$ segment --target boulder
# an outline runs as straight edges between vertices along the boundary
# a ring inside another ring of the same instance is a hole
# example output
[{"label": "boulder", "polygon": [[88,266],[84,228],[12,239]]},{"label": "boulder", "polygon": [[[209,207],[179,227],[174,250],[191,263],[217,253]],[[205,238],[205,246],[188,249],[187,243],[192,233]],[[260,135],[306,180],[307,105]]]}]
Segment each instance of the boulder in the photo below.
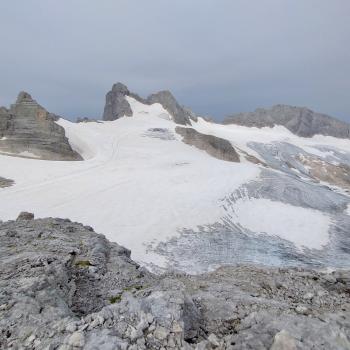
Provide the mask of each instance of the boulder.
[{"label": "boulder", "polygon": [[22,212],[18,215],[17,220],[33,220],[34,218],[34,214],[32,213],[26,212]]}]

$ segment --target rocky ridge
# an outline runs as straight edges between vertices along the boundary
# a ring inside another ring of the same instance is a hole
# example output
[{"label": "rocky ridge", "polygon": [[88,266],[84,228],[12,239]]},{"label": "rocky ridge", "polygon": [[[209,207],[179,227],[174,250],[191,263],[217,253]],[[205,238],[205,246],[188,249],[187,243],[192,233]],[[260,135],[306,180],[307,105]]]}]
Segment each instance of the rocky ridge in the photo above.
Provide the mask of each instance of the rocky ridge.
[{"label": "rocky ridge", "polygon": [[142,98],[136,94],[129,91],[129,90],[123,83],[116,83],[108,93],[107,92],[103,116],[103,120],[107,121],[119,119],[124,116],[132,116],[132,111],[129,103],[125,96],[129,96],[144,104],[148,104],[160,103],[169,113],[172,117],[175,123],[185,125],[191,125],[190,119],[196,118],[194,113],[184,107],[180,106],[170,91],[161,91],[151,95],[147,99]]},{"label": "rocky ridge", "polygon": [[325,272],[300,269],[278,269],[248,266],[224,267],[212,273],[194,276],[171,272],[161,275],[153,275],[130,259],[130,251],[106,240],[104,236],[94,233],[92,228],[68,220],[51,218],[34,220],[31,213],[22,213],[17,220],[0,223],[0,349],[103,349],[272,349],[350,349],[350,271]]},{"label": "rocky ridge", "polygon": [[285,105],[275,105],[269,109],[259,108],[254,111],[256,112],[241,113],[230,116],[224,120],[224,124],[234,124],[251,127],[256,127],[260,128],[265,127],[272,127],[276,125],[282,125],[295,134],[302,137],[311,137],[317,134],[342,138],[350,138],[350,125],[327,115],[315,112],[305,107],[297,107]]},{"label": "rocky ridge", "polygon": [[19,156],[29,158],[34,158],[50,160],[82,160],[81,156],[72,149],[66,136],[64,128],[59,125],[55,122],[59,117],[47,111],[41,106],[26,92],[21,92],[16,101],[9,110],[3,107],[0,108],[0,154]]}]

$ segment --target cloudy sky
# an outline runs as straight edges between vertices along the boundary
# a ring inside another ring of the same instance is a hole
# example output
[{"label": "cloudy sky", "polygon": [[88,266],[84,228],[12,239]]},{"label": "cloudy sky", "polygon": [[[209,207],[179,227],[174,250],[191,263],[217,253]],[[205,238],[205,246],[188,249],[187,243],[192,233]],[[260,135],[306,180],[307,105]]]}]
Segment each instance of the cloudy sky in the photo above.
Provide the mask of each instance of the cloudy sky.
[{"label": "cloudy sky", "polygon": [[116,81],[124,82],[131,90],[143,95],[163,89],[170,89],[180,102],[198,113],[209,115],[220,121],[225,115],[280,103],[305,106],[350,121],[350,0],[146,0],[12,0],[0,2],[0,105],[9,106],[20,90],[26,90],[47,109],[71,119],[78,117],[99,117],[102,113],[105,94]]}]

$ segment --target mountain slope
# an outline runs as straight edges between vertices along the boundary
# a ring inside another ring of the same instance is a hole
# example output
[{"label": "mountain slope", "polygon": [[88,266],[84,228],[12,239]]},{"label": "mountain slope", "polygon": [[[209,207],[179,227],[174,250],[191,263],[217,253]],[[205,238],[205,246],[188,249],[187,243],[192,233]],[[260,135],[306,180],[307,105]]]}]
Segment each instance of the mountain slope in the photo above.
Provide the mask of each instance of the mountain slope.
[{"label": "mountain slope", "polygon": [[[261,128],[213,124],[200,118],[190,126],[201,141],[192,145],[176,132],[173,116],[159,103],[147,104],[129,96],[124,96],[132,112],[132,117],[97,123],[72,123],[62,119],[56,122],[63,127],[73,149],[84,157],[84,162],[52,162],[0,156],[1,176],[15,180],[15,185],[1,190],[0,201],[0,219],[11,219],[17,216],[19,211],[33,211],[37,217],[66,217],[94,227],[99,232],[106,234],[108,238],[131,249],[134,259],[155,269],[171,267],[189,272],[203,272],[221,265],[247,262],[279,266],[284,265],[349,266],[350,238],[350,217],[346,214],[349,201],[347,173],[340,171],[325,178],[325,170],[342,164],[344,170],[350,163],[350,140],[318,135],[308,138],[299,137],[283,127]],[[217,159],[207,152],[207,139],[228,141],[240,162]]]}]

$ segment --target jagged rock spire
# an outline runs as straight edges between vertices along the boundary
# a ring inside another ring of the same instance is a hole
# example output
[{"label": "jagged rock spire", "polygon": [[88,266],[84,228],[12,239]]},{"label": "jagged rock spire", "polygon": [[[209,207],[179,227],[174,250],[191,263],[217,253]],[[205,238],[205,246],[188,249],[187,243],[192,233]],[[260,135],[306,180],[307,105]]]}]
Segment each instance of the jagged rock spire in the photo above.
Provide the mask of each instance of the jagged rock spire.
[{"label": "jagged rock spire", "polygon": [[180,105],[170,91],[165,90],[151,95],[146,99],[141,98],[137,94],[130,92],[128,87],[119,82],[114,84],[111,90],[106,94],[106,102],[103,115],[103,120],[109,121],[118,119],[124,116],[132,116],[132,111],[130,105],[125,97],[130,96],[144,104],[160,103],[169,113],[172,117],[175,123],[183,125],[191,125],[190,119],[191,113],[186,109]]}]

